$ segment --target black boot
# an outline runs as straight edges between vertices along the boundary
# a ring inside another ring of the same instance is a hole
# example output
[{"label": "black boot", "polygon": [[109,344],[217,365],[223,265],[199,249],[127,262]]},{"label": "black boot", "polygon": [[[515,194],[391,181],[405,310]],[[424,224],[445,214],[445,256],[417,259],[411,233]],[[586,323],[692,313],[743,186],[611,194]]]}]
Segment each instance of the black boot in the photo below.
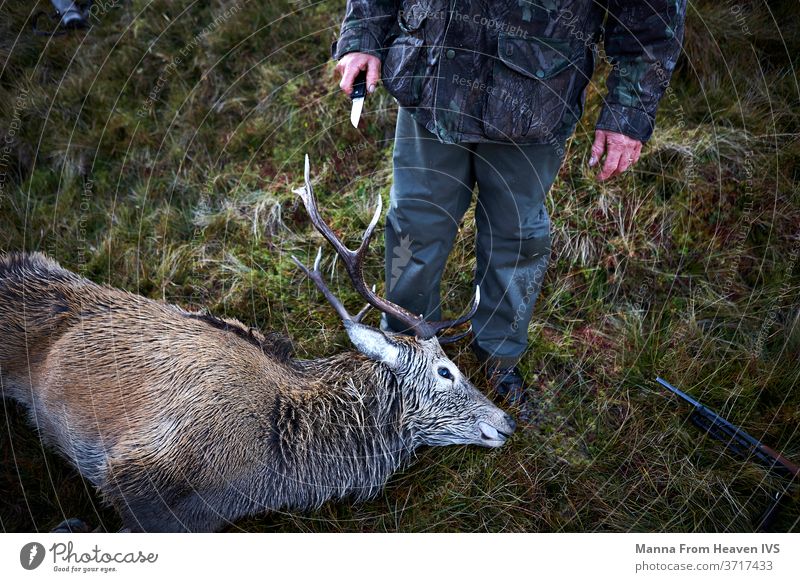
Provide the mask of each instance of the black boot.
[{"label": "black boot", "polygon": [[506,367],[502,367],[496,364],[487,364],[487,375],[489,383],[492,388],[503,401],[505,404],[522,409],[529,401],[529,387],[524,381],[521,374],[516,366]]}]

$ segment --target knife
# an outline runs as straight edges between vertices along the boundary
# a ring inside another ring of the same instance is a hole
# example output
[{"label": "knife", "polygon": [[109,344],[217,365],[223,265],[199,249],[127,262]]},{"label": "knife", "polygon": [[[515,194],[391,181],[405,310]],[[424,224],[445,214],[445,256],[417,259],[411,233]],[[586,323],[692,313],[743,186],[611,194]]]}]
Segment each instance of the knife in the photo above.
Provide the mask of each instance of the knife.
[{"label": "knife", "polygon": [[357,129],[362,111],[366,92],[366,82],[367,72],[363,70],[359,72],[354,81],[353,89],[351,94],[352,104],[350,119],[353,126]]}]

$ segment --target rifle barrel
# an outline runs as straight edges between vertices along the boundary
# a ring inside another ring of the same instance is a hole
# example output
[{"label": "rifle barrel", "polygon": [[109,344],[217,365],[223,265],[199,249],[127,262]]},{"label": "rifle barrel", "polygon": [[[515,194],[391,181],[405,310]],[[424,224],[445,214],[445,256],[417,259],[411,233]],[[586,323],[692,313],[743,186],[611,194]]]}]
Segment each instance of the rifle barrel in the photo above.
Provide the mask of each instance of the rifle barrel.
[{"label": "rifle barrel", "polygon": [[656,381],[658,382],[668,389],[682,398],[696,407],[702,407],[702,404],[677,388],[673,386],[665,380],[657,376]]},{"label": "rifle barrel", "polygon": [[790,461],[773,449],[765,445],[742,429],[736,426],[688,395],[658,376],[656,381],[695,407],[691,418],[697,426],[718,440],[723,441],[730,450],[744,457],[752,456],[772,469],[777,469],[793,478],[800,477],[800,467]]}]

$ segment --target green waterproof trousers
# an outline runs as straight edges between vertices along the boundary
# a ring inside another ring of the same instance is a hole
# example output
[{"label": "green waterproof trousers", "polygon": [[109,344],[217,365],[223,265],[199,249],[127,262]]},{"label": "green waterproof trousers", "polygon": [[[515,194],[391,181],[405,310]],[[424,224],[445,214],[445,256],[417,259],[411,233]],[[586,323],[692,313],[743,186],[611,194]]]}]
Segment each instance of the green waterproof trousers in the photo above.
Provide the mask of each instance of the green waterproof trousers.
[{"label": "green waterproof trousers", "polygon": [[[386,253],[385,274],[388,299],[431,320],[441,319],[440,285],[442,273],[463,216],[471,203],[474,186],[478,186],[476,217],[476,264],[475,283],[481,286],[481,302],[472,322],[474,336],[473,347],[481,360],[504,366],[514,366],[526,349],[528,327],[550,256],[550,221],[545,205],[546,195],[557,175],[563,154],[563,143],[518,146],[512,143],[474,143],[444,144],[414,119],[408,110],[401,108],[398,115],[393,155],[393,182],[385,235]],[[402,323],[384,315],[383,328],[397,332],[405,331]]]}]

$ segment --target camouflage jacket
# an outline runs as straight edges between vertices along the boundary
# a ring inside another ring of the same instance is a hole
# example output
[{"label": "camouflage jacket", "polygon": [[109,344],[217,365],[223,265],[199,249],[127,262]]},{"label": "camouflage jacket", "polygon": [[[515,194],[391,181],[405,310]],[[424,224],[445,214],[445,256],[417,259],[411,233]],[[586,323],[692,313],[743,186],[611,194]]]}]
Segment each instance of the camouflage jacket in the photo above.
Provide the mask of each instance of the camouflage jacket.
[{"label": "camouflage jacket", "polygon": [[382,83],[402,106],[411,108],[415,118],[446,143],[492,141],[524,143],[556,143],[571,134],[582,113],[585,88],[591,80],[596,58],[603,58],[612,66],[607,82],[607,94],[596,126],[645,141],[652,135],[657,105],[667,86],[681,48],[687,0],[348,0],[340,36],[331,49],[335,60],[354,50],[378,56],[382,62]]}]

